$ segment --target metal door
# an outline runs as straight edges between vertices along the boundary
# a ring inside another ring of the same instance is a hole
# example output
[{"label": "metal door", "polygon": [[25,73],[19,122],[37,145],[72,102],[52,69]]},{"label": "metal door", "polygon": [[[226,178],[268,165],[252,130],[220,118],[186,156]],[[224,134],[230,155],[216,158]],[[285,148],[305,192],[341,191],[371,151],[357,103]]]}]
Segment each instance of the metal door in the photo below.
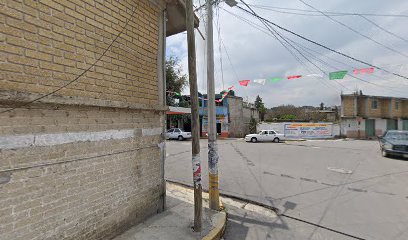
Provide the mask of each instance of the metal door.
[{"label": "metal door", "polygon": [[405,130],[407,130],[408,132],[408,119],[404,120],[402,120],[402,125],[403,125],[402,129]]},{"label": "metal door", "polygon": [[365,122],[365,127],[366,137],[371,137],[375,136],[375,119],[366,119]]},{"label": "metal door", "polygon": [[393,119],[387,119],[387,130],[397,130],[398,128],[398,124],[397,120]]}]

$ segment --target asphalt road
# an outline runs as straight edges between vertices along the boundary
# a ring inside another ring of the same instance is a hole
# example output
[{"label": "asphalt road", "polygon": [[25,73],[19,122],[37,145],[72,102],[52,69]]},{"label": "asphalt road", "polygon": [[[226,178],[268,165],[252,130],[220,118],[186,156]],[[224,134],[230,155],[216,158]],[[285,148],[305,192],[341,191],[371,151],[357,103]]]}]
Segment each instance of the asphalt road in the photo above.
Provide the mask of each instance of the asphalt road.
[{"label": "asphalt road", "polygon": [[[239,209],[231,210],[236,219],[230,218],[230,227],[226,233],[225,239],[353,239],[353,237],[364,239],[408,239],[408,160],[381,158],[377,141],[349,141],[337,140],[276,143],[247,143],[242,140],[219,140],[218,144],[220,157],[219,166],[221,192],[227,194],[254,201],[278,208],[283,213],[288,217],[266,220],[260,216],[254,216],[247,222],[243,221],[250,215]],[[165,170],[166,179],[186,184],[192,184],[191,155],[191,142],[168,141],[166,148],[167,155]],[[207,165],[207,141],[201,140],[201,158],[203,170],[203,187],[208,188]],[[316,227],[317,224],[325,228]]]}]

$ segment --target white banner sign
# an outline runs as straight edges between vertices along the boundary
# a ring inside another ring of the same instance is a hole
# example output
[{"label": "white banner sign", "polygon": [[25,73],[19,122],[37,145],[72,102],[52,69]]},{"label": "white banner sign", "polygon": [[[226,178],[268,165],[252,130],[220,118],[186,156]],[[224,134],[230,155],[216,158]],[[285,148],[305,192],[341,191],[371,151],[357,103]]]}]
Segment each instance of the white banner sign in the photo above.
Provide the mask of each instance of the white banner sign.
[{"label": "white banner sign", "polygon": [[290,138],[332,138],[333,136],[333,124],[331,123],[289,123],[284,125],[284,133],[285,137]]}]

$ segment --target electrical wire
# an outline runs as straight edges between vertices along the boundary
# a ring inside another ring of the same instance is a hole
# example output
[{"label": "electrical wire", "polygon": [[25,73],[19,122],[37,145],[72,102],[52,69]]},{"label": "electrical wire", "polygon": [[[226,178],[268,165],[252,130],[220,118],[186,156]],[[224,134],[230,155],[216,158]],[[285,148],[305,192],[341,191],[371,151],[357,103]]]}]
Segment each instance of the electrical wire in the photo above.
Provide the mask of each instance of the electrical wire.
[{"label": "electrical wire", "polygon": [[134,7],[132,13],[128,19],[127,19],[125,24],[121,31],[120,31],[109,45],[103,52],[100,57],[96,59],[96,61],[92,64],[80,74],[72,80],[60,87],[44,95],[22,104],[16,107],[10,108],[0,112],[0,114],[12,111],[18,108],[26,106],[51,95],[65,88],[73,83],[77,81],[86,73],[97,64],[117,40],[121,35],[124,31],[128,25],[128,24],[133,17],[135,12],[136,12],[136,7]]},{"label": "electrical wire", "polygon": [[[408,17],[408,15],[400,14],[388,14],[368,13],[353,13],[341,12],[325,11],[321,11],[327,14],[331,14],[333,16],[360,16],[358,15],[377,17]],[[263,5],[247,4],[250,6],[257,8],[266,10],[273,9],[292,10],[292,11],[307,12],[318,13],[320,12],[315,10],[311,10],[292,8],[278,7]],[[322,16],[320,15],[313,15],[316,16]]]},{"label": "electrical wire", "polygon": [[405,42],[408,42],[408,40],[392,32],[391,32],[377,24],[371,20],[366,17],[362,15],[359,15],[359,17],[363,18],[365,20],[378,28],[387,33]]},{"label": "electrical wire", "polygon": [[[255,28],[268,35],[273,36],[263,28],[257,24],[250,21],[227,10],[222,8],[222,10],[243,21]],[[406,93],[401,91],[391,89],[395,87],[391,87],[385,86],[370,82],[350,74],[346,74],[349,76],[355,79],[363,82],[380,88],[384,90],[384,89],[388,88],[388,91],[398,92],[402,93]],[[353,68],[353,66],[349,65],[334,59],[326,56],[328,58],[334,61]],[[304,46],[304,45],[300,45],[304,48],[306,48],[318,54],[322,54],[318,52]],[[337,83],[347,89],[349,90],[351,90],[339,82],[335,81],[335,83]],[[292,40],[291,40],[289,41],[296,42]],[[300,43],[295,42],[298,44]],[[327,63],[324,64],[327,65]]]},{"label": "electrical wire", "polygon": [[[268,30],[281,44],[283,46],[302,64],[300,65],[304,65],[307,70],[311,73],[313,72],[307,67],[305,63],[298,58],[290,49],[289,51],[289,47],[285,46],[285,44],[276,36],[278,36],[284,41],[301,56],[307,61],[315,67],[325,74],[325,72],[304,55],[304,54],[295,47],[286,39],[284,37],[265,21],[261,20],[263,19],[258,18],[267,28]],[[241,2],[247,6],[247,8],[251,10],[254,15],[258,17],[258,16],[254,10],[250,7],[243,1],[241,0]],[[331,85],[317,78],[319,82],[328,87],[331,89],[332,87]]]},{"label": "electrical wire", "polygon": [[[265,29],[255,23],[252,22],[246,19],[231,12],[225,9],[222,9],[226,12],[239,19],[240,20],[245,22],[253,27],[270,36],[274,37],[270,32],[266,32]],[[322,79],[317,79],[319,82],[328,87],[331,88],[331,86],[330,84],[326,82],[321,80]],[[336,83],[347,90],[351,90],[347,88],[347,87],[340,83],[336,81],[334,82]],[[306,67],[306,68],[311,74],[313,71]],[[300,61],[300,63],[304,65],[304,63],[300,60],[298,60],[298,62]],[[325,72],[322,72],[326,75],[328,75],[324,73]],[[290,39],[286,38],[287,39],[289,40]],[[294,41],[290,40],[291,41],[293,42]],[[320,69],[321,71],[323,70],[321,69]]]},{"label": "electrical wire", "polygon": [[219,56],[220,54],[219,58],[221,71],[221,75],[223,90],[225,90],[224,78],[223,63],[222,51],[221,36],[220,37],[221,28],[219,20],[219,11],[220,7],[218,6],[216,9],[216,26],[218,37]]},{"label": "electrical wire", "polygon": [[[381,70],[388,73],[408,80],[408,77],[391,71],[389,71],[383,68],[356,58],[339,51],[333,49],[315,41],[305,37],[288,29],[281,26],[269,20],[258,15],[258,17],[277,27],[282,30],[298,37],[304,40],[314,44],[337,54],[350,59],[368,66],[373,67],[379,70]],[[240,9],[242,9],[241,10],[251,14],[251,15],[256,16],[256,15],[245,9],[239,6],[236,7]]]},{"label": "electrical wire", "polygon": [[[368,22],[387,33],[403,41],[408,42],[408,40],[392,32],[391,32],[384,28],[379,25],[373,21],[367,18],[366,16],[370,16],[372,17],[374,16],[370,14],[358,13],[349,14],[339,13],[329,13],[324,11],[320,11],[325,13],[330,16],[357,16],[363,18],[364,20]],[[280,13],[287,14],[297,15],[306,16],[313,16],[322,17],[325,16],[321,14],[317,14],[301,13],[284,11],[278,10],[274,10],[275,7],[263,7],[261,6],[248,4],[248,5],[261,9]],[[276,7],[276,9],[288,9],[295,10],[297,9],[287,8],[280,8]],[[313,12],[319,12],[317,11],[310,11]],[[300,9],[296,11],[301,11]]]},{"label": "electrical wire", "polygon": [[48,162],[37,164],[36,164],[29,166],[11,168],[0,170],[0,173],[7,172],[13,172],[17,171],[30,169],[34,168],[50,166],[60,164],[64,164],[74,162],[87,160],[104,157],[112,156],[125,153],[128,153],[140,150],[151,148],[158,148],[158,145],[148,145],[148,146],[136,148],[125,150],[119,151],[93,156],[82,157],[82,158],[71,159],[64,161]]},{"label": "electrical wire", "polygon": [[374,39],[360,32],[346,24],[334,18],[319,10],[318,9],[302,0],[297,0],[309,7],[319,12],[331,20],[337,23],[355,33],[387,49],[395,53],[408,58],[408,55],[407,55],[396,50],[386,45],[381,43]]}]

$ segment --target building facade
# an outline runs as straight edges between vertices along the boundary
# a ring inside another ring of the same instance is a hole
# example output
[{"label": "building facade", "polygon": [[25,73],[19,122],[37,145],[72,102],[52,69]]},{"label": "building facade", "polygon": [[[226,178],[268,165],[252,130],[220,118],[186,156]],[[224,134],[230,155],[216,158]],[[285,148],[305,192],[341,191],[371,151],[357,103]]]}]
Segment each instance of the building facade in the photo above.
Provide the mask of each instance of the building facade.
[{"label": "building facade", "polygon": [[251,118],[254,118],[256,122],[259,122],[259,111],[255,108],[254,104],[244,102],[242,97],[232,96],[228,95],[225,99],[227,99],[228,105],[228,132],[229,137],[233,137],[240,138],[245,136],[245,135],[250,133],[250,129],[249,127]]},{"label": "building facade", "polygon": [[[227,98],[225,98],[220,102],[216,102],[216,128],[218,136],[225,137],[229,137],[229,120],[228,122],[229,117],[228,110],[229,102]],[[199,106],[200,124],[201,136],[207,136],[208,130],[208,111],[207,104],[208,102],[206,93],[199,97]],[[222,94],[215,94],[215,99],[219,101],[222,97]]]},{"label": "building facade", "polygon": [[381,135],[387,130],[408,130],[408,98],[400,98],[364,95],[356,93],[357,94],[341,95],[341,135],[353,138],[372,138],[376,136]]},{"label": "building facade", "polygon": [[32,239],[109,239],[150,216],[163,210],[165,199],[163,136],[165,128],[165,107],[164,67],[165,37],[185,30],[185,16],[183,2],[178,0],[60,1],[23,1],[7,0],[1,2],[0,34],[0,73],[0,238],[5,240]]}]

